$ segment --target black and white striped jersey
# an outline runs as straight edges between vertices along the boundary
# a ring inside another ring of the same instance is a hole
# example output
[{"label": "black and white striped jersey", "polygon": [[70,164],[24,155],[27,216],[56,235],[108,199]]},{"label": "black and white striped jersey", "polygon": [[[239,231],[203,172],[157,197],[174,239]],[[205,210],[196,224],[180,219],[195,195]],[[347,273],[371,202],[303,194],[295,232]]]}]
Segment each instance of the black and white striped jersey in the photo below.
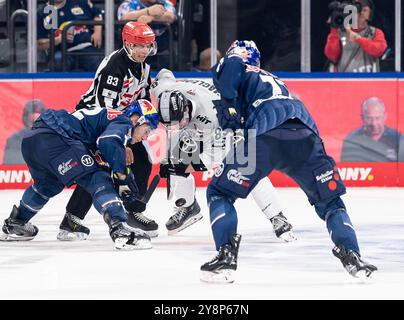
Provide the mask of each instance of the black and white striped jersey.
[{"label": "black and white striped jersey", "polygon": [[142,98],[150,100],[150,94],[149,90],[151,82],[150,71],[150,66],[146,63],[137,63],[129,58],[124,48],[121,48],[103,59],[97,70],[93,83],[89,89],[82,97],[76,108],[77,109],[96,107],[106,107],[121,110],[125,108],[132,102]]}]

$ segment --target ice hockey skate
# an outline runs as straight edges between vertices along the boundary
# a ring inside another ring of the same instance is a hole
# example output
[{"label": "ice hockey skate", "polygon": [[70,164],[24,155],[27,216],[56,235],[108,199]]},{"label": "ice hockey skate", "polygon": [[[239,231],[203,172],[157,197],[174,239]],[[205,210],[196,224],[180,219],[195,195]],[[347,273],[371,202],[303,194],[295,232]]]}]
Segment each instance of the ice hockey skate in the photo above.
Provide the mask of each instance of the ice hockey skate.
[{"label": "ice hockey skate", "polygon": [[128,220],[127,222],[130,227],[144,231],[148,236],[152,238],[158,236],[158,225],[154,220],[150,219],[147,217],[142,213],[128,213]]},{"label": "ice hockey skate", "polygon": [[120,250],[133,250],[152,249],[150,238],[146,233],[139,229],[134,228],[130,226],[125,222],[121,221],[117,219],[112,219],[108,214],[104,214],[104,219],[109,227],[109,232],[111,237],[115,244],[115,249]]},{"label": "ice hockey skate", "polygon": [[219,251],[216,257],[210,261],[201,266],[201,275],[200,277],[201,281],[211,283],[234,283],[234,273],[237,268],[237,259],[239,247],[241,239],[241,235],[237,234],[234,234],[231,240],[231,244],[226,244],[220,247]]},{"label": "ice hockey skate", "polygon": [[343,266],[348,273],[352,276],[358,278],[365,279],[372,278],[373,272],[378,270],[376,266],[370,264],[362,260],[360,254],[352,250],[347,250],[343,245],[339,245],[334,247],[332,251],[334,255],[341,260]]},{"label": "ice hockey skate", "polygon": [[2,228],[3,233],[0,237],[0,241],[27,241],[32,240],[36,236],[38,232],[38,228],[34,225],[29,222],[16,218],[19,214],[19,208],[14,205],[11,213],[9,218],[6,219]]},{"label": "ice hockey skate", "polygon": [[271,218],[270,219],[270,220],[273,226],[273,230],[277,238],[278,238],[286,242],[292,242],[297,240],[297,238],[293,232],[292,230],[292,226],[288,221],[286,217],[284,216],[282,212],[279,213]]},{"label": "ice hockey skate", "polygon": [[192,205],[185,207],[181,207],[175,208],[175,214],[170,217],[166,224],[166,227],[168,231],[168,235],[173,235],[177,233],[190,226],[198,221],[204,217],[200,211],[200,207],[196,199],[195,199]]},{"label": "ice hockey skate", "polygon": [[90,232],[90,230],[82,224],[82,220],[75,216],[69,213],[66,213],[60,225],[60,230],[56,238],[61,241],[78,241],[87,239]]}]

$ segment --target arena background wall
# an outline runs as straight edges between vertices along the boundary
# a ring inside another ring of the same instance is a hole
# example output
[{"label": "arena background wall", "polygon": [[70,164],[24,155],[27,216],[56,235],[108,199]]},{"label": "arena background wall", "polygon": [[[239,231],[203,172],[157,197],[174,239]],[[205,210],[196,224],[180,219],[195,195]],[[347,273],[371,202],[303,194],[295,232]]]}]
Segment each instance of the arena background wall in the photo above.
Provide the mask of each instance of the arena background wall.
[{"label": "arena background wall", "polygon": [[[382,73],[374,75],[312,73],[308,74],[300,73],[279,73],[280,77],[284,80],[293,94],[303,101],[310,111],[317,123],[327,151],[337,162],[338,169],[343,179],[348,186],[368,187],[383,186],[391,187],[404,186],[404,162],[358,162],[352,163],[340,162],[342,142],[350,132],[361,126],[360,110],[362,102],[369,97],[378,97],[384,101],[388,115],[386,125],[404,133],[404,89],[403,74],[391,73]],[[0,163],[2,163],[3,153],[7,138],[23,127],[22,122],[23,107],[28,100],[36,98],[42,100],[48,108],[73,110],[80,97],[90,87],[92,80],[92,74],[2,74],[0,80]],[[29,173],[25,165],[0,165],[0,189],[7,189],[24,188],[32,182]],[[154,155],[154,172],[158,173],[158,162],[163,152],[159,145],[165,145],[164,131],[159,131],[149,142]],[[274,185],[278,187],[297,186],[292,180],[280,173],[275,172],[270,175]],[[206,186],[213,172],[196,173],[197,186]],[[176,73],[177,78],[208,79],[210,74],[196,73]],[[165,186],[163,181],[160,186]]]}]

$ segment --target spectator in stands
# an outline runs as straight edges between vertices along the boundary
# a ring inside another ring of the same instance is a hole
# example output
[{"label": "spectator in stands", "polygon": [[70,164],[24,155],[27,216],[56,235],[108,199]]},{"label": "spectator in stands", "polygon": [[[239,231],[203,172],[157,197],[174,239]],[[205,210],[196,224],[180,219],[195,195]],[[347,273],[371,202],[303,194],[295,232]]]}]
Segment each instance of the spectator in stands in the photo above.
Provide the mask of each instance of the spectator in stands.
[{"label": "spectator in stands", "polygon": [[361,115],[362,121],[362,127],[349,134],[343,143],[341,157],[341,161],[352,162],[381,162],[404,161],[404,136],[399,132],[385,125],[387,115],[383,101],[380,98],[372,97],[365,100],[362,105],[362,111]]},{"label": "spectator in stands", "polygon": [[158,54],[148,58],[148,62],[152,67],[154,69],[159,69],[163,67],[168,67],[170,54],[169,49],[169,33],[167,30],[167,24],[172,24],[176,19],[176,10],[171,1],[167,0],[124,0],[118,8],[118,20],[138,20],[143,22],[149,24],[155,33],[157,38],[156,39],[158,47]]},{"label": "spectator in stands", "polygon": [[[83,71],[94,72],[103,58],[102,52],[100,49],[102,45],[102,26],[98,25],[93,27],[84,25],[79,26],[75,25],[68,28],[67,35],[67,51],[70,52],[91,54],[95,55],[80,55],[76,56],[72,55],[68,55],[67,66],[67,70],[75,70],[77,66],[79,71]],[[62,35],[62,31],[68,22],[80,20],[97,21],[102,21],[101,11],[93,5],[90,0],[55,0],[55,7],[57,10],[57,20],[56,24],[58,28],[55,32],[55,53],[56,71],[60,71],[62,67],[61,63],[62,57],[61,49]],[[38,9],[37,18],[38,48],[47,51],[47,59],[50,60],[49,52],[50,44],[50,30],[54,22],[51,17],[51,13],[44,13],[44,5]],[[89,29],[93,29],[92,34]]]},{"label": "spectator in stands", "polygon": [[379,60],[387,48],[387,43],[383,31],[368,24],[374,15],[374,5],[372,0],[356,0],[361,4],[362,9],[358,17],[358,29],[352,29],[346,26],[345,31],[336,28],[332,28],[327,40],[326,46],[324,52],[331,63],[329,72],[380,72]]},{"label": "spectator in stands", "polygon": [[25,164],[21,151],[21,145],[24,134],[30,130],[33,123],[46,108],[44,104],[40,99],[34,99],[27,102],[24,107],[22,120],[24,128],[15,133],[9,138],[7,140],[3,158],[3,164]]},{"label": "spectator in stands", "polygon": [[[195,67],[193,71],[204,72],[209,72],[212,66],[211,59],[211,52],[212,52],[211,48],[207,48],[200,53],[199,60],[199,65],[196,67]],[[222,58],[222,55],[220,51],[218,50],[216,50],[216,58],[218,63],[221,58]]]}]

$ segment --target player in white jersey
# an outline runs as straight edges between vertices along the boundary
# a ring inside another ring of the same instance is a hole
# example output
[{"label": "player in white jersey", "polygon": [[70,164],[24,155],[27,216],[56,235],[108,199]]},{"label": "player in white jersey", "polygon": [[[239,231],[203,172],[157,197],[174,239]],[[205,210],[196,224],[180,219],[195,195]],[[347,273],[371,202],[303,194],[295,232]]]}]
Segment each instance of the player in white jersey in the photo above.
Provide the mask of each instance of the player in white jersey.
[{"label": "player in white jersey", "polygon": [[[220,99],[218,92],[211,82],[203,80],[185,80],[177,81],[172,72],[163,68],[158,74],[151,86],[151,90],[158,102],[158,108],[161,122],[171,128],[166,132],[171,135],[173,124],[177,122],[179,129],[177,134],[170,139],[169,148],[169,160],[160,165],[160,175],[169,179],[175,202],[174,213],[166,223],[169,234],[175,234],[201,219],[200,208],[195,197],[195,181],[191,171],[204,171],[214,169],[220,172],[222,162],[237,137],[224,133],[219,126],[213,106],[212,100]],[[277,194],[269,178],[263,178],[252,192],[253,198],[265,215],[271,222],[275,233],[277,237],[287,242],[297,240],[292,231],[292,226],[282,213]]]}]

